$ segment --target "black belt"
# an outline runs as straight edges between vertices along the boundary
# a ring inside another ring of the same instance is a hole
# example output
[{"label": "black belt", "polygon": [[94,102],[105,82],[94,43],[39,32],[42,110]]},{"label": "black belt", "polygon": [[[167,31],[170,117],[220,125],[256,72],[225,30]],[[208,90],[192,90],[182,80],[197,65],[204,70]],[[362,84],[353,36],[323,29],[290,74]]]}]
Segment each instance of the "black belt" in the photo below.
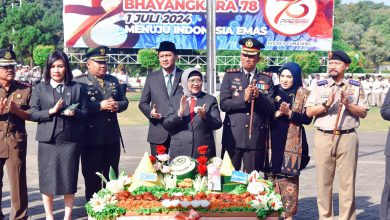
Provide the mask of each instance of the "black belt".
[{"label": "black belt", "polygon": [[[346,130],[336,130],[335,135],[340,135],[347,134],[355,132],[355,129],[348,129]],[[333,134],[333,130],[327,130],[317,129],[320,131],[327,134]]]}]

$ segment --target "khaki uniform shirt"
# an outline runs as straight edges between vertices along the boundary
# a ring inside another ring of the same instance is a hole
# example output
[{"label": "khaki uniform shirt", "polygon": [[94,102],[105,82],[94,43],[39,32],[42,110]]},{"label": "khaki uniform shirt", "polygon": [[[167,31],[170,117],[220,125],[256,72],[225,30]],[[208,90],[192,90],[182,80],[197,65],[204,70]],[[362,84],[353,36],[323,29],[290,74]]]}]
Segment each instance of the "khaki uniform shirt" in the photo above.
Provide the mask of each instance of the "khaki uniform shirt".
[{"label": "khaki uniform shirt", "polygon": [[[332,130],[335,128],[340,100],[340,94],[341,90],[345,90],[348,95],[348,98],[351,103],[356,105],[361,106],[368,110],[369,109],[367,101],[365,98],[365,94],[360,82],[355,80],[343,80],[340,84],[336,84],[336,82],[331,78],[327,78],[329,79],[320,80],[317,82],[310,94],[306,103],[305,107],[310,107],[315,105],[319,105],[327,101],[329,93],[333,90],[336,91],[334,103],[330,107],[327,112],[321,114],[316,116],[314,120],[314,126],[322,130]],[[341,112],[337,129],[340,130],[353,129],[358,127],[360,123],[359,118],[353,115],[350,111],[345,109],[344,105]]]},{"label": "khaki uniform shirt", "polygon": [[[5,113],[0,115],[0,158],[9,158],[9,149],[20,147],[26,148],[26,141],[27,137],[25,127],[25,120],[20,118],[13,114],[10,114],[7,107]],[[24,110],[29,110],[29,102],[31,94],[31,88],[27,85],[18,82],[14,80],[12,81],[8,91],[0,84],[0,98],[7,98],[7,104],[12,100],[18,107]]]}]

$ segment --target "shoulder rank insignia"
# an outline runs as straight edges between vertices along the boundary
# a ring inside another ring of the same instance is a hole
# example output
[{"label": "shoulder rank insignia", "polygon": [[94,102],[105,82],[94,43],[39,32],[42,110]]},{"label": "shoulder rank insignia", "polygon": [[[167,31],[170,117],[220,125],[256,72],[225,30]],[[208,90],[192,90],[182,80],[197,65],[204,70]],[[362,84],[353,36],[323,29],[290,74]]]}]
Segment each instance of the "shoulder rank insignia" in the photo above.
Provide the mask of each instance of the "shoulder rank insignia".
[{"label": "shoulder rank insignia", "polygon": [[267,72],[261,71],[260,74],[270,77],[272,77],[273,74],[271,72]]},{"label": "shoulder rank insignia", "polygon": [[347,82],[351,85],[357,86],[360,86],[360,82],[355,80],[352,80],[352,79]]},{"label": "shoulder rank insignia", "polygon": [[317,86],[322,86],[328,84],[328,81],[326,80],[320,80],[318,81],[317,82]]},{"label": "shoulder rank insignia", "polygon": [[240,69],[239,68],[236,68],[232,69],[228,69],[227,72],[229,73],[233,73],[240,72]]},{"label": "shoulder rank insignia", "polygon": [[24,86],[31,87],[31,84],[19,81],[14,81],[16,82],[20,85]]},{"label": "shoulder rank insignia", "polygon": [[82,74],[78,75],[72,78],[80,78],[88,75],[86,74]]}]

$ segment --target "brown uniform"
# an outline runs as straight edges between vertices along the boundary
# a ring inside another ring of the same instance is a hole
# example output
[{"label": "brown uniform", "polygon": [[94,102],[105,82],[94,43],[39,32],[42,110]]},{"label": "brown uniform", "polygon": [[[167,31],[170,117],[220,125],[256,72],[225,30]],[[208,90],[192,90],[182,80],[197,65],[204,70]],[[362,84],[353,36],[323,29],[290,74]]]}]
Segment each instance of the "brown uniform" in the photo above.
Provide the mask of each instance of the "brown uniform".
[{"label": "brown uniform", "polygon": [[[0,184],[1,190],[3,185],[2,182],[4,165],[6,165],[8,174],[11,197],[11,211],[9,219],[27,219],[27,211],[28,203],[26,177],[26,166],[27,136],[25,126],[25,120],[7,112],[7,113],[0,115],[0,139],[1,137],[0,146],[0,175],[1,179]],[[8,92],[0,83],[0,98],[7,98],[8,102],[12,99],[18,107],[24,110],[28,110],[29,106],[28,105],[31,93],[31,88],[28,86],[20,83],[16,81],[12,81]],[[4,217],[0,209],[0,219],[4,219]]]},{"label": "brown uniform", "polygon": [[317,82],[308,98],[305,107],[310,107],[315,105],[319,105],[327,101],[330,92],[336,90],[335,100],[328,110],[328,111],[315,117],[314,125],[317,129],[314,138],[314,148],[316,165],[317,181],[317,191],[318,193],[317,202],[319,214],[319,219],[333,219],[332,193],[333,183],[336,169],[338,172],[339,180],[339,211],[340,209],[339,219],[356,219],[355,204],[355,182],[358,153],[358,138],[355,130],[360,124],[359,118],[355,116],[343,106],[337,128],[337,134],[332,143],[333,130],[335,127],[340,100],[340,91],[345,90],[351,103],[368,109],[368,105],[360,82],[353,80],[344,80],[338,85],[331,77]]}]

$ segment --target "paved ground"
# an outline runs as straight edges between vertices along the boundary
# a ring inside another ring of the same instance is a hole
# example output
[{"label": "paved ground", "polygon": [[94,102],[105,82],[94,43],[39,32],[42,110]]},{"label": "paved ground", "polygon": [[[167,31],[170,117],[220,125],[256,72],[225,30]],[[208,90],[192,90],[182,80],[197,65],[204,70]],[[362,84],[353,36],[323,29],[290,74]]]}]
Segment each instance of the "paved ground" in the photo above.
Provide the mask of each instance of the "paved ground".
[{"label": "paved ground", "polygon": [[[360,142],[359,157],[357,176],[356,202],[358,219],[366,220],[373,219],[378,219],[380,197],[384,181],[384,157],[383,152],[387,134],[384,132],[373,133],[369,132],[359,131]],[[27,125],[29,140],[27,162],[27,170],[29,197],[29,211],[30,219],[44,219],[44,211],[38,186],[37,155],[37,143],[34,139],[36,126],[32,124]],[[121,157],[120,169],[130,173],[134,171],[144,152],[149,150],[149,144],[146,142],[147,126],[126,126],[121,128],[125,141],[127,153]],[[300,196],[298,213],[295,219],[318,219],[318,214],[316,204],[316,192],[314,158],[312,158],[311,162],[301,175]],[[84,181],[80,174],[74,209],[74,219],[86,219],[86,215],[84,207],[85,202],[84,195]],[[8,216],[10,208],[10,203],[9,188],[6,174],[4,178],[3,197],[3,201],[2,205],[4,214]],[[55,208],[55,219],[62,219],[64,214],[62,197],[57,197],[54,204]],[[334,211],[336,217],[338,214],[338,205],[337,178],[336,180],[334,198]],[[309,146],[311,146],[313,131],[308,131]],[[217,133],[217,140],[220,140],[220,130]]]}]

